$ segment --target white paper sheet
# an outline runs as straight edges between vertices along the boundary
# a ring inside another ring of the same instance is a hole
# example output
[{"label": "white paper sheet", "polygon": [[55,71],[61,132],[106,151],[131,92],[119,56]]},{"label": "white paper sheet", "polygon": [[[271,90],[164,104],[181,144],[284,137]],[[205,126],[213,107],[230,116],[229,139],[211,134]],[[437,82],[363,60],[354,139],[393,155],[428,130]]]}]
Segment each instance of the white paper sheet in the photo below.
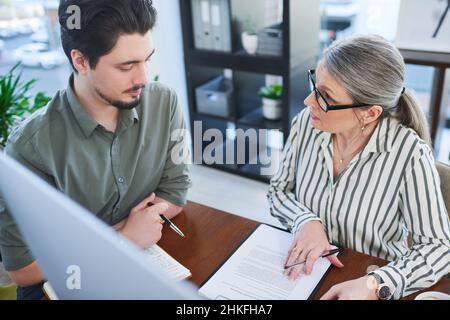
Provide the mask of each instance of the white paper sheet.
[{"label": "white paper sheet", "polygon": [[293,239],[292,234],[266,225],[260,225],[251,236],[247,239],[221,268],[200,288],[199,293],[209,299],[256,300],[306,300],[312,293],[330,266],[329,260],[325,258],[319,258],[314,265],[313,272],[309,275],[302,274],[298,280],[291,281],[283,275],[285,258],[289,247]]},{"label": "white paper sheet", "polygon": [[145,250],[146,256],[148,259],[166,271],[170,277],[174,279],[181,280],[189,277],[191,274],[190,270],[185,267],[176,260],[160,247],[156,244],[151,247]]}]

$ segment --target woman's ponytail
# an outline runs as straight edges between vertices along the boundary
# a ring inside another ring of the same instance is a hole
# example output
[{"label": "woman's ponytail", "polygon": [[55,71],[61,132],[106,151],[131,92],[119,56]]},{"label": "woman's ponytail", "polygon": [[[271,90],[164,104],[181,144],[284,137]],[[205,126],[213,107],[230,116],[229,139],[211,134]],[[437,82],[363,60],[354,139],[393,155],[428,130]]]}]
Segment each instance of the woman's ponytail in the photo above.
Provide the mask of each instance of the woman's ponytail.
[{"label": "woman's ponytail", "polygon": [[400,97],[397,110],[392,115],[402,124],[414,130],[419,136],[423,140],[432,148],[432,144],[431,139],[429,132],[429,127],[424,113],[412,92],[410,90],[406,89],[404,93]]}]

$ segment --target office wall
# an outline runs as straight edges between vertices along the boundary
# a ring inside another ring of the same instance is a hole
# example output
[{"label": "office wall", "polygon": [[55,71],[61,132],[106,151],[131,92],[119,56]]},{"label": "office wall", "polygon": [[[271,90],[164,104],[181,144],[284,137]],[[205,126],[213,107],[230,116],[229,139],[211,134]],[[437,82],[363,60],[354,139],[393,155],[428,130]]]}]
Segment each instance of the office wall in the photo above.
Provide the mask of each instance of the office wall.
[{"label": "office wall", "polygon": [[359,0],[355,1],[359,6],[359,12],[356,18],[356,32],[362,34],[377,34],[382,36],[393,42],[396,36],[398,17],[400,5],[400,0]]},{"label": "office wall", "polygon": [[159,81],[171,87],[177,92],[180,103],[183,109],[186,125],[190,128],[187,93],[185,77],[185,70],[181,23],[178,0],[154,0],[154,5],[158,12],[158,19],[157,24],[154,30],[154,38],[156,49],[155,54],[150,65],[149,71],[152,78],[156,75],[159,75],[160,79]]}]

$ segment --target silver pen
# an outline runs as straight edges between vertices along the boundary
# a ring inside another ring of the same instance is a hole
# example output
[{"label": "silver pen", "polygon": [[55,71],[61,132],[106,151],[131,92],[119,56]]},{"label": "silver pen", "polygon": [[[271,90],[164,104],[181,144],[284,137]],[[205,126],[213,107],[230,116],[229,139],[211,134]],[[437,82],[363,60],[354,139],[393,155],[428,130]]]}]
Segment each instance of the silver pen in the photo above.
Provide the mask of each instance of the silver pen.
[{"label": "silver pen", "polygon": [[[182,237],[185,237],[184,233],[171,221],[165,216],[162,214],[160,214],[161,219],[166,223],[178,234]],[[154,204],[150,202],[147,204],[149,208],[150,207],[154,205]]]},{"label": "silver pen", "polygon": [[171,228],[182,237],[185,237],[184,233],[171,221],[166,217],[162,214],[160,214],[161,219],[165,222],[168,223]]}]

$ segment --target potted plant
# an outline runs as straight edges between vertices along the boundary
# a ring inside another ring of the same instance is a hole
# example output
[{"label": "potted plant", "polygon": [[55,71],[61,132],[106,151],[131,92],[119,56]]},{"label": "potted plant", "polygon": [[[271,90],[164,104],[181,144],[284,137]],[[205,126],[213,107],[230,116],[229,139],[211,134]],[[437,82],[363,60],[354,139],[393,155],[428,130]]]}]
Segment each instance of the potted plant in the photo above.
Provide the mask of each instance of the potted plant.
[{"label": "potted plant", "polygon": [[245,21],[243,31],[241,35],[241,38],[243,47],[248,54],[253,55],[257,53],[258,39],[257,32],[255,23],[249,18]]},{"label": "potted plant", "polygon": [[282,114],[282,101],[281,101],[283,93],[283,89],[282,85],[274,84],[273,85],[263,86],[259,91],[259,95],[262,99],[263,106],[262,106],[264,118],[271,120],[277,120],[281,118]]},{"label": "potted plant", "polygon": [[32,80],[25,82],[21,82],[21,73],[17,74],[16,73],[19,64],[16,64],[7,74],[0,76],[0,151],[5,147],[11,129],[21,120],[28,115],[34,112],[48,103],[51,99],[42,92],[39,92],[35,95],[32,104],[30,101],[31,98],[29,93],[36,80]]}]

